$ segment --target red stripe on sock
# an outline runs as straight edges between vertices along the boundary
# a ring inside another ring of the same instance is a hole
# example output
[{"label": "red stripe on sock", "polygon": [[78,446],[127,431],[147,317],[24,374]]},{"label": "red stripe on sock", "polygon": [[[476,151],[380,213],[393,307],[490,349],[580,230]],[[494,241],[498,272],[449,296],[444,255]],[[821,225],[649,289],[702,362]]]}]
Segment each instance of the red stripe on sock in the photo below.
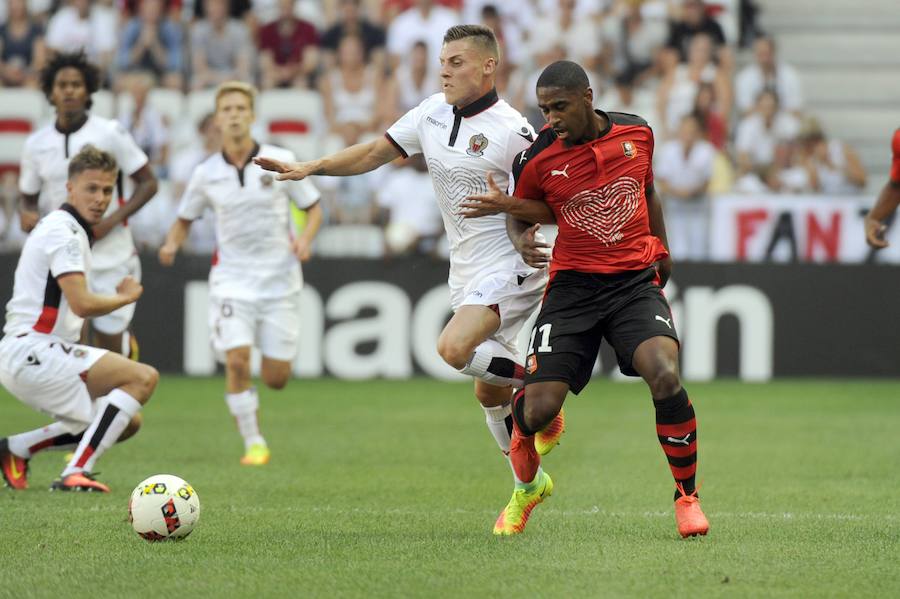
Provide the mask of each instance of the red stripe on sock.
[{"label": "red stripe on sock", "polygon": [[696,418],[691,418],[690,420],[683,423],[673,424],[656,424],[657,434],[660,436],[670,436],[679,438],[683,438],[687,434],[696,431]]},{"label": "red stripe on sock", "polygon": [[695,441],[686,446],[680,445],[677,446],[662,444],[662,448],[667,456],[676,457],[687,457],[695,453],[697,446],[696,441]]},{"label": "red stripe on sock", "polygon": [[52,438],[38,443],[34,445],[29,448],[29,452],[33,454],[49,447],[53,446],[54,441]]},{"label": "red stripe on sock", "polygon": [[516,363],[514,367],[514,378],[518,380],[524,380],[525,372],[524,366]]},{"label": "red stripe on sock", "polygon": [[74,467],[83,468],[85,464],[90,458],[93,454],[94,450],[89,444],[83,452],[76,462]]},{"label": "red stripe on sock", "polygon": [[686,480],[694,477],[696,472],[696,463],[686,467],[678,467],[670,465],[670,468],[675,479],[678,480]]}]

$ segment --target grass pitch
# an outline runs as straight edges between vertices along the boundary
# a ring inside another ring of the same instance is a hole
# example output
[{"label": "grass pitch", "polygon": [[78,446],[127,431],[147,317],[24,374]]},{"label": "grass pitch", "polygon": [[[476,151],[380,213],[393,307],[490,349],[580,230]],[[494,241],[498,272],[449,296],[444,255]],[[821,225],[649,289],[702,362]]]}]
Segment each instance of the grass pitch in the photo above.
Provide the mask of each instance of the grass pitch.
[{"label": "grass pitch", "polygon": [[[110,495],[48,493],[47,486],[62,468],[62,455],[46,452],[32,460],[31,488],[23,493],[0,489],[0,562],[5,566],[1,597],[122,596],[252,597],[547,597],[596,596],[900,597],[900,382],[782,382],[762,385],[727,382],[688,385],[698,415],[703,506],[712,524],[708,538],[681,540],[674,529],[671,477],[655,437],[652,407],[644,385],[596,381],[567,404],[568,430],[562,444],[544,461],[556,484],[555,495],[536,509],[525,533],[517,538],[493,538],[490,527],[511,492],[511,473],[485,427],[469,386],[428,381],[392,382],[293,381],[284,392],[262,391],[261,425],[274,453],[271,465],[254,470],[237,465],[242,447],[222,398],[223,380],[165,377],[145,413],[145,427],[138,436],[108,452],[99,463],[100,479],[113,487]],[[201,497],[202,515],[196,531],[184,542],[150,544],[135,536],[126,520],[127,495],[138,482],[153,473],[172,473],[189,480]],[[0,436],[47,422],[0,390]]]}]

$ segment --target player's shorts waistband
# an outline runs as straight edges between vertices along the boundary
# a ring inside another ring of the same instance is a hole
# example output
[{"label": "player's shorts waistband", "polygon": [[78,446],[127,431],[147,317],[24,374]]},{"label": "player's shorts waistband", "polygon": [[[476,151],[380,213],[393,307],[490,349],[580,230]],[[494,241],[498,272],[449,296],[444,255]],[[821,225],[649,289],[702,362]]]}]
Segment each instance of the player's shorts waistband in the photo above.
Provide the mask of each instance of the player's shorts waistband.
[{"label": "player's shorts waistband", "polygon": [[615,273],[592,273],[573,270],[561,270],[554,273],[552,277],[552,284],[563,283],[583,284],[594,286],[609,286],[646,280],[651,281],[656,278],[657,274],[655,267],[649,267],[644,269],[631,271],[626,271]]}]

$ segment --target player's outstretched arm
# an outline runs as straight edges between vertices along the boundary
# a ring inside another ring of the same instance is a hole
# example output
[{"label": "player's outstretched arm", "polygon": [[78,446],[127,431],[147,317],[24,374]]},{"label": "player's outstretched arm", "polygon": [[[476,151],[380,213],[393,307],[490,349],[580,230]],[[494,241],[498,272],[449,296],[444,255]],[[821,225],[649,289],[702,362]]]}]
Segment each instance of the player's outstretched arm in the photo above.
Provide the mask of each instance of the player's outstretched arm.
[{"label": "player's outstretched arm", "polygon": [[301,180],[312,175],[339,176],[350,176],[369,172],[401,156],[400,151],[389,141],[384,136],[370,142],[351,146],[334,154],[316,160],[305,162],[285,162],[262,156],[254,158],[254,162],[265,170],[277,173],[276,180]]},{"label": "player's outstretched arm", "polygon": [[882,238],[886,230],[885,219],[895,212],[900,202],[900,182],[888,181],[880,193],[875,204],[864,220],[866,240],[871,247],[878,249],[888,247],[889,243]]},{"label": "player's outstretched arm", "polygon": [[94,317],[104,315],[136,301],[142,294],[143,286],[130,276],[124,278],[117,286],[115,295],[101,295],[93,293],[88,289],[85,276],[80,272],[70,272],[57,277],[57,281],[73,313],[82,318]]},{"label": "player's outstretched arm", "polygon": [[495,183],[492,176],[487,174],[488,193],[470,196],[460,203],[460,214],[466,218],[477,218],[502,213],[506,213],[529,224],[541,223],[550,224],[555,223],[555,217],[549,205],[542,201],[518,198],[510,196],[502,191]]},{"label": "player's outstretched arm", "polygon": [[175,256],[189,233],[192,221],[182,218],[178,218],[173,224],[168,233],[164,243],[159,250],[159,259],[161,264],[165,266],[171,266],[174,262]]},{"label": "player's outstretched arm", "polygon": [[[646,190],[647,205],[650,229],[651,234],[659,238],[668,252],[669,248],[661,201],[655,187],[651,187]],[[657,268],[660,278],[660,286],[664,288],[671,275],[673,264],[671,255],[657,262]]]},{"label": "player's outstretched arm", "polygon": [[306,225],[302,233],[293,241],[293,251],[298,260],[305,262],[309,260],[311,256],[312,245],[322,223],[322,211],[321,204],[318,202],[306,209],[307,218]]},{"label": "player's outstretched arm", "polygon": [[158,189],[158,182],[148,162],[130,176],[135,185],[134,191],[128,201],[115,212],[92,227],[95,239],[100,239],[107,235],[112,228],[128,219],[144,206],[156,193]]}]

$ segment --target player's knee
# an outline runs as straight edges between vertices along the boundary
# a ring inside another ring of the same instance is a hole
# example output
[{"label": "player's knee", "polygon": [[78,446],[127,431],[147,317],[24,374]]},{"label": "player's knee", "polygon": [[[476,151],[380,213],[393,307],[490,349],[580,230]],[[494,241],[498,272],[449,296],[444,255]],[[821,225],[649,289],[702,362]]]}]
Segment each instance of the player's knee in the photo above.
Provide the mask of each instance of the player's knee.
[{"label": "player's knee", "polygon": [[249,356],[245,355],[242,353],[228,353],[226,360],[226,367],[231,374],[236,378],[240,380],[249,380],[250,376],[250,363]]},{"label": "player's knee", "polygon": [[154,367],[144,364],[138,364],[139,367],[137,380],[135,381],[141,390],[141,397],[137,399],[143,404],[147,402],[157,386],[159,379],[159,373]]},{"label": "player's knee", "polygon": [[652,396],[657,399],[666,398],[673,396],[681,389],[681,382],[676,368],[659,368],[648,381]]},{"label": "player's knee", "polygon": [[455,369],[459,370],[465,367],[471,355],[471,351],[450,339],[446,336],[442,335],[438,341],[437,350],[442,359],[449,365]]},{"label": "player's knee", "polygon": [[281,390],[286,386],[290,377],[290,371],[285,369],[273,372],[271,371],[263,371],[262,374],[263,383],[268,387],[275,390]]},{"label": "player's knee", "polygon": [[546,426],[554,419],[561,409],[562,403],[559,399],[552,394],[548,393],[532,393],[527,395],[523,411],[527,427],[534,431],[541,430]]}]

